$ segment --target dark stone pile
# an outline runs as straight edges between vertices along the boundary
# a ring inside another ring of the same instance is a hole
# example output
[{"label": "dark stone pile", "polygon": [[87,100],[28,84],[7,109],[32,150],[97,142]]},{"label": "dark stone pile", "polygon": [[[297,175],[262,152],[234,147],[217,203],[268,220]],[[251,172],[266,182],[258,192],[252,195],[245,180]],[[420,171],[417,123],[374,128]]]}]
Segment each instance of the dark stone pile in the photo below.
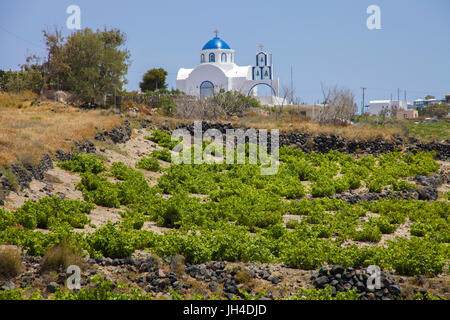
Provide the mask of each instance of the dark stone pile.
[{"label": "dark stone pile", "polygon": [[[28,164],[24,165],[20,164],[15,164],[11,165],[11,170],[17,178],[18,183],[21,189],[25,188],[33,179],[42,180],[45,172],[53,168],[52,160],[48,154],[45,154],[42,158],[37,165]],[[8,181],[4,177],[0,177],[0,183],[3,187],[4,190],[12,190],[12,187]]]},{"label": "dark stone pile", "polygon": [[369,140],[347,140],[341,137],[334,135],[326,135],[324,134],[314,135],[307,133],[288,133],[284,134],[280,134],[280,146],[286,145],[299,147],[305,152],[309,152],[326,153],[333,150],[348,154],[361,153],[377,155],[394,151],[403,151],[407,153],[416,153],[420,151],[436,151],[435,158],[439,160],[446,160],[450,159],[450,141],[441,142],[421,143],[416,138],[410,138],[406,139],[401,137],[395,137],[393,141],[386,141],[380,138]]},{"label": "dark stone pile", "polygon": [[360,300],[390,300],[395,299],[400,296],[401,290],[399,286],[393,278],[381,272],[380,281],[380,289],[371,289],[367,286],[370,275],[363,269],[353,268],[351,267],[345,268],[341,266],[334,266],[329,269],[325,267],[321,268],[317,273],[312,275],[311,279],[313,286],[317,289],[323,289],[330,285],[331,287],[333,295],[335,295],[339,292],[345,292],[349,290],[356,289],[357,293],[361,294]]},{"label": "dark stone pile", "polygon": [[[243,290],[252,295],[252,286],[244,285],[252,282],[252,278],[266,280],[268,290],[261,300],[273,299],[279,297],[271,291],[277,286],[283,290],[289,287],[296,293],[294,282],[299,283],[304,281],[286,276],[269,266],[252,263],[237,265],[221,261],[212,261],[201,264],[193,264],[185,263],[183,255],[176,255],[165,261],[151,256],[133,257],[118,259],[106,258],[88,258],[84,260],[80,283],[83,288],[92,287],[91,276],[97,275],[100,267],[108,267],[108,278],[112,280],[111,289],[115,290],[118,282],[130,281],[149,293],[169,296],[172,289],[180,294],[184,294],[197,283],[202,290],[207,289],[214,294],[220,294],[229,299],[244,297]],[[310,280],[315,289],[324,289],[330,287],[334,297],[338,292],[344,292],[354,289],[361,295],[360,300],[387,300],[412,298],[410,290],[406,289],[403,291],[393,277],[384,273],[380,273],[380,287],[372,289],[368,288],[369,279],[370,275],[362,268],[346,268],[336,265],[328,268],[323,267],[311,276]],[[23,259],[24,269],[17,277],[6,279],[0,279],[0,290],[11,290],[18,288],[40,287],[44,289],[42,293],[44,298],[58,289],[64,287],[66,281],[69,276],[64,268],[58,267],[53,275],[42,272],[41,265],[44,258],[25,255]],[[413,294],[422,293],[424,299],[433,298],[442,298],[423,288],[426,283],[425,279],[418,288],[414,288]],[[404,283],[405,279],[399,278],[398,283]]]},{"label": "dark stone pile", "polygon": [[416,142],[411,144],[406,147],[406,152],[408,152],[415,153],[419,151],[433,151],[437,152],[436,159],[441,160],[449,160],[450,158],[450,140],[448,139],[443,142],[444,143],[436,142],[423,143],[416,140]]},{"label": "dark stone pile", "polygon": [[351,204],[354,204],[358,202],[367,202],[390,198],[405,199],[409,199],[431,201],[437,200],[438,196],[438,192],[437,188],[441,185],[449,181],[448,173],[440,172],[442,173],[437,173],[431,176],[415,176],[414,181],[420,186],[416,188],[399,191],[393,191],[386,187],[379,193],[371,192],[359,193],[356,191],[351,191],[333,195],[334,198],[343,200]]},{"label": "dark stone pile", "polygon": [[[450,159],[450,140],[446,140],[442,142],[436,142],[424,143],[414,138],[394,137],[392,141],[387,141],[380,138],[369,140],[348,140],[342,137],[335,135],[320,134],[316,135],[308,133],[292,132],[290,133],[280,133],[279,138],[280,146],[292,146],[301,148],[304,152],[308,152],[326,153],[333,150],[339,151],[343,153],[352,154],[356,153],[377,155],[390,152],[397,150],[409,153],[416,153],[420,151],[436,151],[436,160],[446,160]],[[216,129],[225,135],[227,129],[235,129],[231,123],[214,123],[206,121],[202,121],[202,129],[203,133],[209,129]],[[189,124],[181,124],[176,128],[186,128],[193,136],[194,130],[194,123]],[[270,130],[268,133],[268,139],[270,139]],[[242,128],[241,129],[246,130],[249,128]]]},{"label": "dark stone pile", "polygon": [[74,145],[74,150],[75,152],[84,153],[95,153],[96,151],[96,149],[95,144],[88,140],[85,141],[81,142],[75,142]]},{"label": "dark stone pile", "polygon": [[99,133],[93,138],[96,140],[101,141],[105,141],[109,140],[113,143],[124,143],[131,139],[132,131],[130,123],[128,120],[125,120],[123,125],[113,129],[110,131],[106,131],[106,129],[103,133]]},{"label": "dark stone pile", "polygon": [[[233,127],[231,123],[224,124],[220,123],[215,123],[204,121],[201,122],[202,131],[204,134],[207,130],[211,129],[215,129],[222,133],[222,134],[226,134],[226,130],[229,129],[233,129]],[[194,125],[193,123],[191,124],[180,124],[177,128],[177,129],[181,129],[182,128],[186,129],[191,133],[189,134],[194,135]]]}]

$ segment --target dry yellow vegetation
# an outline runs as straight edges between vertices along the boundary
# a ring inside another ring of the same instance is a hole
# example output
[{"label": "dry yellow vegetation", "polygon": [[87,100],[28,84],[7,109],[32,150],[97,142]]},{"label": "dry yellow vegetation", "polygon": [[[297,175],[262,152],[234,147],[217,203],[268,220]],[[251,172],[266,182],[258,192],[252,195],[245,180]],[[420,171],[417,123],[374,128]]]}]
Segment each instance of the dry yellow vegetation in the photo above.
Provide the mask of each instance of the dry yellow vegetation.
[{"label": "dry yellow vegetation", "polygon": [[248,116],[230,121],[235,127],[247,127],[269,129],[267,130],[278,129],[282,132],[296,132],[316,134],[324,134],[329,135],[333,134],[348,139],[358,139],[363,140],[380,138],[390,141],[394,135],[403,135],[402,129],[398,127],[385,128],[381,129],[371,125],[367,124],[348,125],[346,126],[329,124],[325,125],[305,120],[291,120],[291,117],[287,116],[277,120],[270,116],[266,117],[253,115],[248,115]]},{"label": "dry yellow vegetation", "polygon": [[[52,101],[40,101],[40,106],[33,105],[33,101],[37,101],[39,97],[34,93],[27,91],[19,95],[4,93],[0,93],[0,165],[8,165],[15,162],[37,162],[45,153],[53,153],[58,149],[69,150],[75,141],[86,139],[92,139],[99,130],[109,130],[121,124],[124,119],[110,111],[104,110],[82,110]],[[282,132],[304,132],[314,134],[334,134],[349,139],[369,139],[382,138],[389,141],[393,136],[402,134],[400,127],[393,127],[380,129],[370,125],[351,125],[347,126],[323,125],[305,120],[298,119],[288,114],[283,114],[277,118],[273,115],[265,116],[251,112],[241,118],[215,119],[219,122],[230,122],[236,127],[248,127],[266,129],[278,129]],[[191,123],[197,119],[182,119],[164,116],[156,113],[150,116],[154,125],[166,125],[172,129],[182,123]],[[146,113],[139,109],[139,118],[146,117]]]},{"label": "dry yellow vegetation", "polygon": [[98,130],[109,130],[121,124],[123,119],[109,111],[101,110],[93,110],[85,111],[51,101],[41,101],[41,106],[30,106],[35,97],[31,96],[18,96],[0,93],[0,165],[7,165],[17,162],[29,162],[36,163],[45,153],[53,153],[57,150],[70,150],[75,141],[93,138]]},{"label": "dry yellow vegetation", "polygon": [[389,141],[395,136],[400,135],[405,136],[406,134],[401,126],[384,127],[381,129],[369,123],[358,123],[355,125],[346,125],[320,124],[303,117],[298,117],[295,113],[285,112],[277,115],[269,113],[265,115],[251,111],[241,118],[235,118],[230,121],[235,127],[242,127],[261,128],[270,130],[273,129],[278,129],[282,132],[297,132],[315,134],[313,135],[322,134],[330,135],[333,134],[348,139],[352,139],[369,140],[379,138]]}]

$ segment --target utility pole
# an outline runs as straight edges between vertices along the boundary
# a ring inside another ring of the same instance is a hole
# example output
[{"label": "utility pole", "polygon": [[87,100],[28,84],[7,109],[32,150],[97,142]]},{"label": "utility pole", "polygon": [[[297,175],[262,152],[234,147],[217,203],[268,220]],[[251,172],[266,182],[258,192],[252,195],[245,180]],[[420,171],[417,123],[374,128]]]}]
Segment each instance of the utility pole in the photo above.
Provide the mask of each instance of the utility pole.
[{"label": "utility pole", "polygon": [[293,101],[293,68],[291,64],[291,104]]},{"label": "utility pole", "polygon": [[361,117],[364,113],[365,101],[365,90],[368,89],[363,87],[361,88],[362,90],[362,102]]}]

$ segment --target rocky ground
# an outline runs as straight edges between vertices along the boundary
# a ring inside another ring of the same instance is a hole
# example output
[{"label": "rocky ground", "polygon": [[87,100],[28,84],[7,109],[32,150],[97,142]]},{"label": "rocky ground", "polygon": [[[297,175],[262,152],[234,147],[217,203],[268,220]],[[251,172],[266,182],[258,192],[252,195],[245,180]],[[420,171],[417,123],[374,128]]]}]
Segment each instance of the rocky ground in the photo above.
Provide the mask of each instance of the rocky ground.
[{"label": "rocky ground", "polygon": [[[229,299],[244,298],[243,292],[253,296],[259,295],[263,300],[280,299],[289,299],[302,288],[310,288],[323,289],[329,286],[334,294],[352,289],[361,294],[360,300],[377,300],[410,299],[418,292],[424,293],[428,292],[436,297],[448,297],[448,284],[444,278],[404,277],[381,273],[380,287],[372,289],[367,286],[370,275],[367,270],[334,266],[324,267],[318,270],[302,270],[287,268],[279,264],[231,263],[220,261],[212,261],[204,264],[192,265],[184,262],[183,256],[175,256],[170,259],[163,260],[144,251],[134,252],[133,257],[126,259],[113,259],[109,258],[85,259],[82,267],[81,284],[82,288],[95,287],[90,278],[95,275],[112,281],[112,285],[125,284],[135,288],[140,288],[157,299],[172,299],[174,291],[181,294],[187,299],[195,297]],[[55,292],[57,288],[64,287],[69,275],[62,270],[58,272],[41,272],[42,257],[25,257],[23,261],[25,268],[19,276],[0,282],[0,290],[11,290],[17,288],[26,289],[29,293],[39,289],[45,298]]]},{"label": "rocky ground", "polygon": [[[333,293],[354,289],[363,294],[361,299],[382,299],[412,298],[416,292],[429,292],[437,296],[450,298],[448,276],[437,277],[428,279],[424,277],[404,277],[382,273],[381,288],[374,290],[367,288],[367,280],[369,276],[365,270],[332,266],[318,270],[301,270],[288,268],[279,264],[230,263],[212,261],[206,264],[192,265],[185,263],[183,257],[177,256],[164,260],[153,256],[148,252],[140,251],[134,253],[130,259],[85,259],[82,275],[82,286],[88,287],[92,285],[88,277],[94,275],[99,275],[117,282],[126,283],[141,288],[156,298],[170,299],[172,289],[188,298],[194,296],[228,298],[243,297],[241,290],[254,295],[266,291],[261,299],[287,299],[301,288],[315,288],[322,289],[330,285]],[[18,178],[21,190],[0,194],[0,205],[10,211],[19,208],[27,198],[36,200],[45,196],[57,195],[63,198],[82,199],[82,193],[74,188],[81,178],[52,165],[51,159],[62,161],[72,158],[70,152],[59,151],[54,155],[46,155],[37,166],[28,168],[17,165],[11,167]],[[141,129],[132,129],[127,120],[123,125],[109,132],[100,132],[93,140],[76,143],[73,152],[96,153],[106,160],[107,165],[118,160],[132,167],[140,157],[159,147],[144,137],[152,127],[150,121],[141,121]],[[447,192],[450,178],[448,160],[450,155],[448,140],[447,142],[424,145],[418,142],[409,143],[405,148],[410,151],[431,149],[438,152],[438,158],[442,160],[442,172],[430,177],[414,177],[417,189],[398,192],[395,197],[429,200],[436,200],[439,192]],[[334,137],[310,137],[303,134],[290,134],[280,138],[282,144],[298,144],[307,151],[327,152],[331,149],[352,153],[356,150],[364,150],[369,153],[390,152],[396,146],[404,145],[402,139],[392,143],[370,142],[350,142]],[[0,279],[0,288],[7,290],[14,288],[45,288],[45,294],[54,293],[57,287],[63,286],[67,277],[64,271],[47,273],[40,272],[41,258],[24,256],[23,260],[25,268],[20,275],[12,279]],[[97,227],[109,221],[115,222],[121,219],[118,209],[113,209],[97,206],[90,215],[93,224]],[[374,200],[393,195],[387,191],[380,194],[373,194],[361,191],[341,194],[335,196],[351,203]],[[155,183],[161,173],[143,171],[149,183]],[[166,230],[146,221],[143,228],[160,232]],[[231,125],[203,124],[207,128],[216,128],[223,131]],[[6,190],[11,189],[6,178],[0,176],[1,189]],[[397,232],[408,233],[408,225],[400,227]],[[88,227],[84,231],[91,232],[94,228]]]}]

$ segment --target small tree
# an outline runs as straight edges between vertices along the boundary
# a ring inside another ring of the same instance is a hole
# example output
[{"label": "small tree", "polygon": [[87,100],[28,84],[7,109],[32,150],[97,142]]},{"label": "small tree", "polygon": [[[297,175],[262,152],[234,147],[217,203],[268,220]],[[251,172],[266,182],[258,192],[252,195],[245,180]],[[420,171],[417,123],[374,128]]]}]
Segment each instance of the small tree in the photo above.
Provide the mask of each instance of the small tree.
[{"label": "small tree", "polygon": [[166,77],[168,73],[163,68],[160,68],[156,69],[151,69],[149,70],[144,74],[142,82],[139,83],[140,88],[142,92],[159,90],[163,89],[163,90],[167,89],[166,78]]},{"label": "small tree", "polygon": [[446,116],[446,115],[450,113],[450,104],[444,103],[431,103],[426,106],[420,109],[419,110],[419,115],[424,116],[442,118]]},{"label": "small tree", "polygon": [[329,88],[325,88],[322,83],[322,91],[324,99],[324,105],[319,112],[317,117],[320,123],[327,123],[342,124],[350,120],[354,116],[355,112],[355,108],[354,95],[352,91],[346,88],[340,88],[336,86]]},{"label": "small tree", "polygon": [[62,37],[61,33],[57,28],[54,33],[44,31],[44,36],[48,53],[48,61],[43,64],[49,87],[68,91],[74,94],[79,101],[105,104],[107,95],[111,96],[122,89],[129,64],[129,51],[123,47],[126,41],[126,35],[117,29],[106,29],[93,31],[86,27],[69,35],[66,39]]}]

